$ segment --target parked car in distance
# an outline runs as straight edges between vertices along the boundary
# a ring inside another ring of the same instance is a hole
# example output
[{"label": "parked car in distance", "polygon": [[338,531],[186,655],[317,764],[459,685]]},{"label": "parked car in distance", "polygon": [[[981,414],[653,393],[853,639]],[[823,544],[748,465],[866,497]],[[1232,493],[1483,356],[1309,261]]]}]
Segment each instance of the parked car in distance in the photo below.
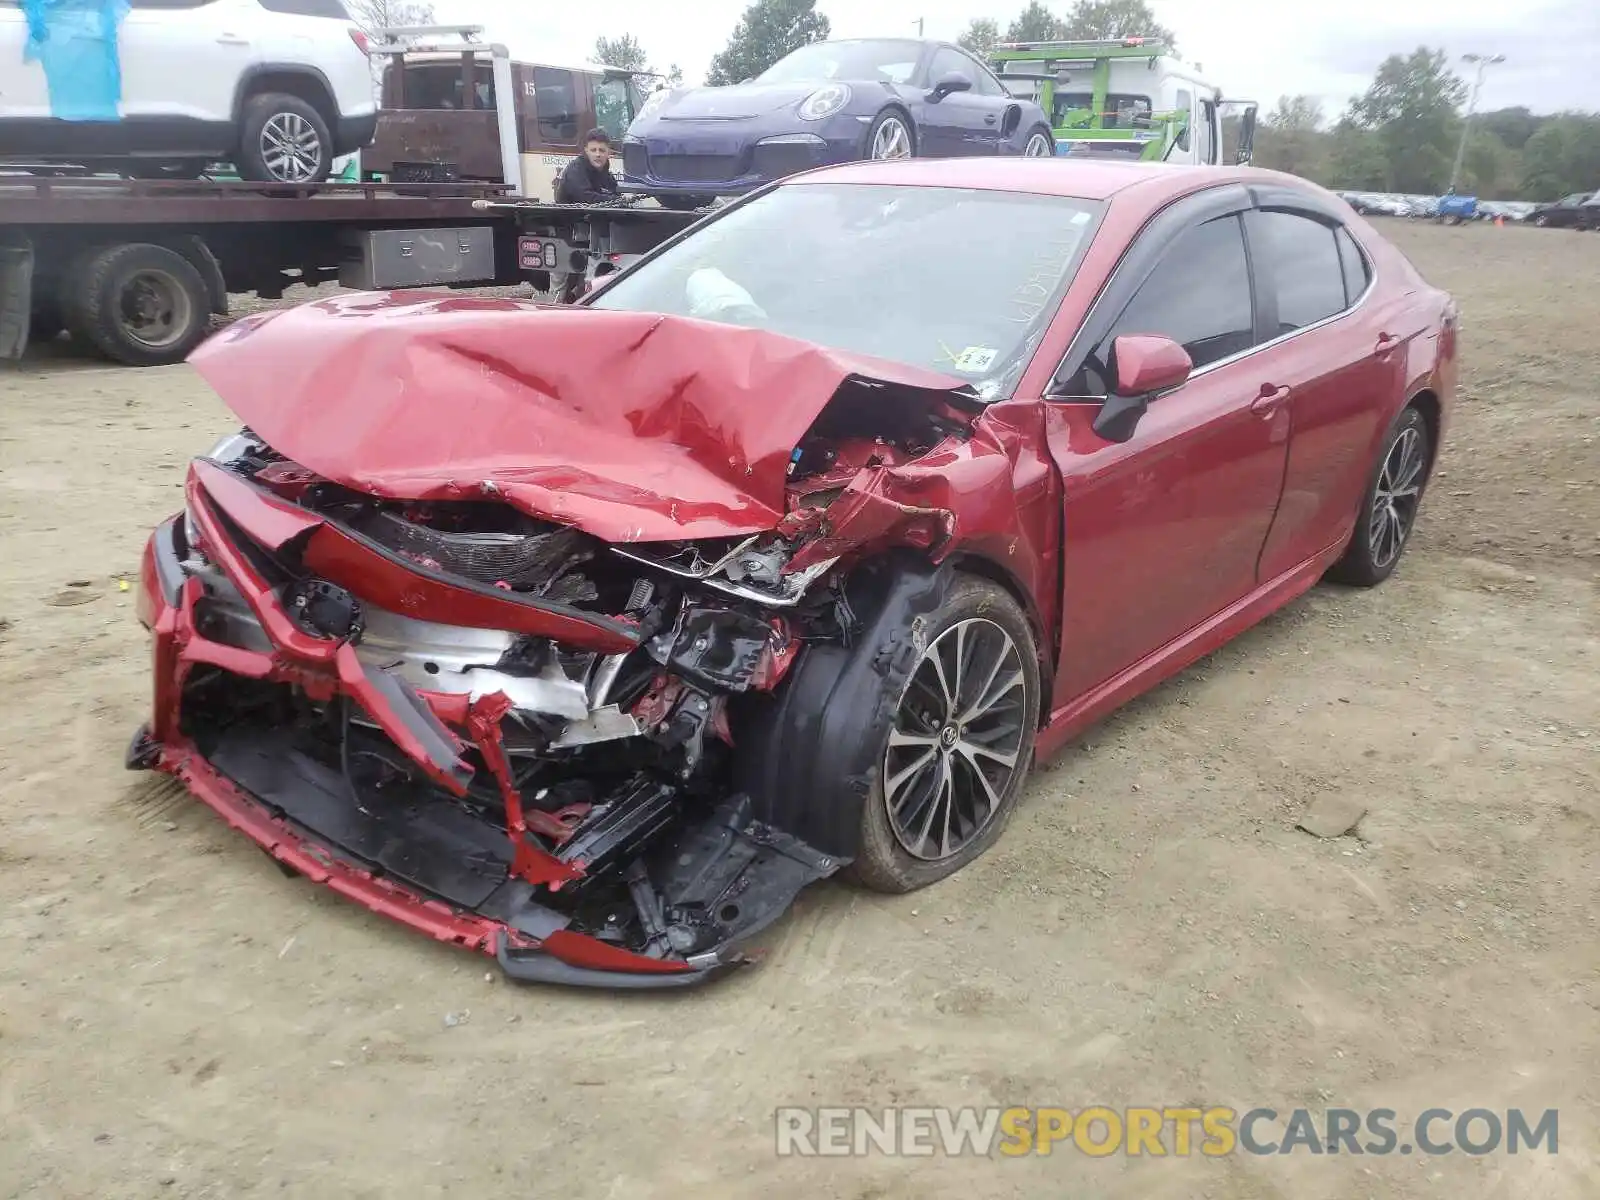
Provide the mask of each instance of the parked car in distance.
[{"label": "parked car in distance", "polygon": [[1056,151],[1046,112],[1034,101],[1012,96],[987,65],[958,45],[921,39],[861,39],[813,43],[797,49],[754,79],[734,86],[660,90],[647,99],[624,139],[621,185],[627,190],[644,191],[673,206],[701,207],[716,195],[740,195],[775,179],[815,167],[859,160],[1016,155],[1050,158]]},{"label": "parked car in distance", "polygon": [[948,878],[1002,836],[1034,760],[1329,577],[1361,587],[1389,578],[1412,536],[1457,383],[1457,308],[1371,226],[1325,190],[1290,176],[1245,168],[990,158],[838,165],[779,183],[705,217],[570,308],[497,298],[355,294],[240,320],[190,360],[246,427],[189,467],[186,508],[155,531],[144,554],[136,608],[153,635],[153,708],[128,764],[167,772],[285,865],[432,936],[491,954],[516,979],[631,987],[694,984],[746,959],[741,948],[809,883],[844,868],[864,887],[902,893]]},{"label": "parked car in distance", "polygon": [[72,5],[45,6],[42,42],[32,33],[18,0],[0,0],[0,160],[67,162],[149,178],[198,178],[213,160],[231,161],[245,180],[302,184],[326,180],[335,159],[371,142],[378,114],[365,38],[340,0],[133,0],[99,59],[83,50],[96,39],[73,36],[73,25],[89,11]]},{"label": "parked car in distance", "polygon": [[1600,229],[1600,193],[1590,192],[1579,192],[1567,196],[1556,202],[1537,207],[1527,219],[1537,227],[1587,229]]}]

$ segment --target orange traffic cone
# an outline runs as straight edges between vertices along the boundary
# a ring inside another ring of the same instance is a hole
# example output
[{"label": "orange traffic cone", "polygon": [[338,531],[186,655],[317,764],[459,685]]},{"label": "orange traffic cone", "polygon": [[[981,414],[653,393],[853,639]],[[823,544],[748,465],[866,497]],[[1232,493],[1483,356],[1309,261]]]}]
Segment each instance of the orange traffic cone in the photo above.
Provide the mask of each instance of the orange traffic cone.
[{"label": "orange traffic cone", "polygon": [[1497,228],[1504,228],[1504,219],[1503,215],[1496,215],[1495,224]]}]

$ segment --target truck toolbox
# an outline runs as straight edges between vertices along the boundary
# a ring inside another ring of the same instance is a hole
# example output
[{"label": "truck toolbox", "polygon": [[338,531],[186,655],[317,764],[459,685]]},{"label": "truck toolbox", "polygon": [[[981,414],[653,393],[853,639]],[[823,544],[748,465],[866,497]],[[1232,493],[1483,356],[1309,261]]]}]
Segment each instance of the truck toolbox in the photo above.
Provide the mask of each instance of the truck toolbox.
[{"label": "truck toolbox", "polygon": [[345,236],[345,256],[340,268],[340,283],[347,288],[367,290],[494,281],[495,273],[494,229],[483,226],[348,231]]}]

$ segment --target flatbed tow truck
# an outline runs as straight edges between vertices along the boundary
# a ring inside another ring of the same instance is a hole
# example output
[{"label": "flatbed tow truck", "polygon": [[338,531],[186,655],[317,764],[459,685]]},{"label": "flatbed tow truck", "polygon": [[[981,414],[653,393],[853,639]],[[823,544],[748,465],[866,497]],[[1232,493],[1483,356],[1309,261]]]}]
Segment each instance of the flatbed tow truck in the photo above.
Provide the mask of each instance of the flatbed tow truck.
[{"label": "flatbed tow truck", "polygon": [[0,359],[20,357],[29,341],[51,338],[64,329],[117,362],[141,366],[179,362],[208,334],[212,316],[226,314],[228,294],[249,292],[275,299],[292,283],[316,284],[335,279],[352,288],[379,289],[440,285],[514,284],[521,279],[511,224],[505,216],[474,208],[474,201],[507,193],[504,186],[458,184],[391,187],[359,184],[277,185],[223,182],[136,181],[41,171],[35,174],[0,174]]},{"label": "flatbed tow truck", "polygon": [[549,291],[551,271],[582,271],[590,280],[618,269],[704,215],[664,209],[643,198],[625,197],[611,204],[566,206],[517,200],[506,184],[322,184],[291,188],[247,183],[142,181],[46,174],[0,176],[0,359],[19,358],[30,341],[51,340],[63,330],[117,362],[143,367],[182,361],[227,310],[229,294],[251,293],[274,300],[293,284],[339,283],[361,290],[530,284],[537,291]]}]

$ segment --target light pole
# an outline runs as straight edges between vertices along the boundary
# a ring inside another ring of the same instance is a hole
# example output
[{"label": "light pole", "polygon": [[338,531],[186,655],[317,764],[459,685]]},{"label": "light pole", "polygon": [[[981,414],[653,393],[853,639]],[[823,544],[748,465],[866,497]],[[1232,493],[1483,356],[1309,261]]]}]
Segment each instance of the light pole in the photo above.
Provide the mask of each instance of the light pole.
[{"label": "light pole", "polygon": [[1462,168],[1469,135],[1471,122],[1487,68],[1492,65],[1505,62],[1504,54],[1484,55],[1469,53],[1462,56],[1462,61],[1477,65],[1475,79],[1470,95],[1461,135],[1451,172],[1448,191],[1453,194]]},{"label": "light pole", "polygon": [[924,36],[924,18],[918,18],[915,22],[918,28],[918,37],[921,38]]}]

